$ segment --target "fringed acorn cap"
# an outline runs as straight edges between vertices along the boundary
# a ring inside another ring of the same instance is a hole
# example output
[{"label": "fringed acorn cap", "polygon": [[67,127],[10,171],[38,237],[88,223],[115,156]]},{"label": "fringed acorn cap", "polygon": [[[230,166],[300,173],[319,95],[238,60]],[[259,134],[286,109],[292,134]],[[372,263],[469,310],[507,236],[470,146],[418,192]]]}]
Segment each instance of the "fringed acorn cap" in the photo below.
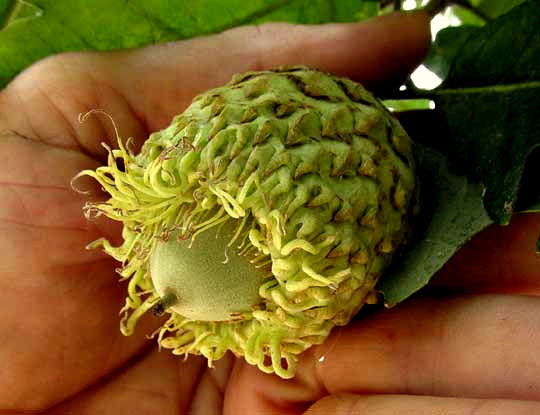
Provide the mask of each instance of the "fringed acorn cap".
[{"label": "fringed acorn cap", "polygon": [[[417,189],[412,143],[407,134],[381,103],[357,83],[302,66],[236,75],[228,84],[202,94],[167,128],[150,136],[137,156],[119,140],[119,149],[110,150],[108,165],[81,174],[94,177],[112,197],[106,202],[86,205],[87,214],[102,214],[122,222],[124,243],[116,248],[103,238],[91,245],[100,247],[123,264],[118,273],[130,282],[121,327],[123,334],[131,334],[139,317],[148,310],[171,315],[159,332],[159,344],[177,354],[203,354],[211,363],[229,350],[265,371],[288,379],[294,375],[298,355],[312,345],[322,343],[335,325],[346,325],[364,303],[374,299],[374,286],[397,248],[408,237],[410,212],[416,204]],[[235,255],[242,264],[228,260]]]}]

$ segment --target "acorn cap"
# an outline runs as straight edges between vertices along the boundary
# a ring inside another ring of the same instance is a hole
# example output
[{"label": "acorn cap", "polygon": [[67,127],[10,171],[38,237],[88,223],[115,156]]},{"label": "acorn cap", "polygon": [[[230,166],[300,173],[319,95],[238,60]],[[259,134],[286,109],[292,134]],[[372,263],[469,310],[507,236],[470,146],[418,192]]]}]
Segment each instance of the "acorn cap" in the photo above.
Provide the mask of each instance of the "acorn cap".
[{"label": "acorn cap", "polygon": [[[123,244],[115,248],[104,239],[96,243],[123,264],[119,274],[130,282],[121,328],[124,334],[131,334],[138,318],[152,308],[171,314],[159,333],[160,346],[173,349],[174,354],[203,354],[211,363],[229,350],[264,371],[288,378],[293,377],[298,354],[315,344],[322,343],[335,325],[346,325],[365,302],[373,300],[374,286],[398,247],[408,239],[410,214],[417,204],[418,191],[412,141],[386,108],[358,83],[305,67],[286,67],[237,75],[227,84],[201,94],[165,129],[151,135],[136,156],[119,139],[119,149],[110,151],[109,165],[82,173],[95,177],[112,196],[106,203],[89,204],[85,209],[123,222]],[[197,259],[178,272],[184,276],[177,286],[175,301],[162,301],[179,266],[169,260],[162,277],[159,270],[163,257],[191,256],[189,244],[218,235],[220,227],[226,228],[218,249],[218,255],[238,256],[254,270],[250,277],[245,269],[236,274],[234,265],[203,273]],[[250,278],[244,299],[226,302],[227,283],[238,286],[243,278]],[[211,307],[206,313],[181,311],[181,301],[196,303],[198,308]],[[191,288],[206,299],[189,300]],[[179,286],[191,286],[182,293]]]}]

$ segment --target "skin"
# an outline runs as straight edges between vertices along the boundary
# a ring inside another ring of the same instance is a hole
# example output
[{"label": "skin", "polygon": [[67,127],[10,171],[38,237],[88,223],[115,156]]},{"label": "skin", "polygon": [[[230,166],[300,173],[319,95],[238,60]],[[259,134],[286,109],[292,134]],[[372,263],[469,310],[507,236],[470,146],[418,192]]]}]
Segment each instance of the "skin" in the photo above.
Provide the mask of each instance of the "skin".
[{"label": "skin", "polygon": [[87,196],[71,191],[70,180],[78,171],[103,164],[106,153],[99,142],[114,143],[115,131],[109,117],[97,114],[80,125],[76,115],[99,107],[112,116],[123,137],[133,136],[139,145],[149,132],[166,126],[173,115],[184,110],[194,94],[227,81],[232,73],[284,64],[302,63],[349,76],[375,90],[399,84],[425,54],[429,38],[428,18],[422,14],[403,16],[394,15],[360,24],[307,27],[278,24],[239,28],[218,35],[125,52],[68,54],[49,58],[30,67],[0,93],[0,201],[0,290],[3,294],[0,309],[0,413],[83,414],[304,414],[540,414],[540,298],[540,263],[534,252],[535,237],[540,230],[540,215],[517,215],[508,227],[486,229],[457,254],[427,289],[395,309],[372,308],[347,327],[336,330],[326,343],[303,354],[296,379],[287,381],[263,373],[230,355],[209,369],[200,357],[184,359],[157,350],[155,341],[146,338],[161,322],[154,317],[145,315],[133,336],[125,339],[119,332],[117,313],[123,304],[126,286],[116,280],[115,262],[101,252],[83,250],[84,245],[102,235],[118,240],[118,226],[104,219],[87,222],[80,212],[85,200],[105,197],[91,181],[77,181],[77,188],[89,191]]}]

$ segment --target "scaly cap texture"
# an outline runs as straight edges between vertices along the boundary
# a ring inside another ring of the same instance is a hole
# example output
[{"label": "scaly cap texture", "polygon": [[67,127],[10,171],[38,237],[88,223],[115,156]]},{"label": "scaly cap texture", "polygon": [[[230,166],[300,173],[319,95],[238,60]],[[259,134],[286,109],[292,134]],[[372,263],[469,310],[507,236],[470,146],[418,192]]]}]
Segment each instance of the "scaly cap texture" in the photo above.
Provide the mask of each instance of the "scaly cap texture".
[{"label": "scaly cap texture", "polygon": [[[374,286],[400,244],[407,239],[411,210],[416,204],[417,187],[411,140],[399,124],[376,98],[355,82],[305,67],[289,67],[237,75],[227,84],[199,95],[183,114],[176,116],[168,128],[151,135],[137,156],[119,138],[119,148],[109,151],[108,165],[81,174],[95,177],[111,197],[106,203],[88,203],[86,215],[103,214],[123,223],[123,244],[114,247],[104,238],[94,242],[91,247],[99,246],[123,264],[119,274],[130,282],[121,327],[122,334],[131,334],[139,317],[152,308],[163,308],[171,315],[159,332],[159,344],[177,354],[203,354],[211,364],[229,350],[265,371],[288,379],[294,375],[298,355],[312,345],[322,343],[335,325],[346,325],[364,303],[375,299]],[[171,239],[188,240],[225,224],[233,229],[229,255],[244,255],[267,275],[259,288],[259,300],[249,309],[232,314],[230,320],[218,321],[192,320],[167,308],[156,292],[149,270],[150,257],[157,245]]]}]

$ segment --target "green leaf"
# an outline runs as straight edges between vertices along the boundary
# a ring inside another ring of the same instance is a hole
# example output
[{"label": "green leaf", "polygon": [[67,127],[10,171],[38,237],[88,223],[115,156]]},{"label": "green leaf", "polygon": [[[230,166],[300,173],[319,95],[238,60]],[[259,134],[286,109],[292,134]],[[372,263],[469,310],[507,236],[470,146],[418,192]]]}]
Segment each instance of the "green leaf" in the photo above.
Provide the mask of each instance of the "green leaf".
[{"label": "green leaf", "polygon": [[515,208],[516,212],[521,212],[525,211],[529,212],[536,211],[540,211],[540,186],[538,182],[540,175],[540,147],[538,144],[531,152],[527,158],[521,183]]},{"label": "green leaf", "polygon": [[478,26],[465,25],[456,27],[450,27],[443,29],[438,32],[434,41],[431,46],[425,61],[424,65],[429,69],[435,73],[442,79],[446,78],[450,69],[451,64],[454,60],[463,44],[472,36],[473,36],[480,30]]},{"label": "green leaf", "polygon": [[[456,167],[443,153],[425,145],[417,143],[416,150],[418,169],[422,185],[421,211],[414,225],[414,238],[401,255],[394,259],[390,267],[383,275],[377,285],[378,290],[383,294],[385,306],[389,308],[403,301],[428,284],[431,279],[457,251],[475,235],[493,223],[484,206],[483,201],[484,186],[457,172]],[[519,210],[520,213],[529,212],[540,212],[540,193],[534,201],[529,201],[527,206]],[[540,236],[539,234],[536,248],[540,255]]]},{"label": "green leaf", "polygon": [[507,223],[514,209],[524,171],[524,167],[532,148],[539,143],[540,119],[537,114],[540,103],[540,82],[524,83],[526,84],[503,86],[497,88],[491,87],[462,90],[448,90],[440,91],[435,99],[438,110],[444,113],[447,126],[457,142],[452,152],[456,154],[465,170],[483,182],[488,187],[484,199],[488,212],[499,223]]},{"label": "green leaf", "polygon": [[477,14],[471,10],[463,7],[457,6],[450,6],[450,18],[454,17],[454,16],[458,18],[462,25],[475,26],[482,26],[485,24],[485,20]]},{"label": "green leaf", "polygon": [[376,15],[378,11],[378,3],[370,0],[207,0],[135,0],[125,1],[95,0],[18,0],[12,1],[0,0],[0,88],[4,86],[19,72],[34,62],[51,54],[68,51],[93,50],[103,51],[124,48],[130,48],[155,43],[188,38],[200,35],[218,32],[241,25],[271,21],[284,21],[300,23],[347,22]]},{"label": "green leaf", "polygon": [[416,149],[423,196],[421,202],[420,223],[415,224],[415,238],[401,257],[394,260],[377,285],[379,290],[384,296],[385,306],[391,307],[402,301],[427,284],[432,277],[451,258],[454,253],[477,233],[493,223],[483,205],[482,196],[485,189],[483,185],[471,181],[466,176],[457,174],[443,154],[431,148],[417,144]]},{"label": "green leaf", "polygon": [[[464,43],[456,57],[446,80],[432,97],[443,120],[442,128],[448,132],[451,139],[446,141],[445,153],[450,155],[463,167],[463,172],[484,183],[487,188],[484,200],[487,211],[496,222],[503,224],[509,221],[517,200],[527,158],[534,148],[540,144],[540,119],[538,111],[540,107],[540,10],[540,1],[529,1],[514,9],[509,13],[484,26]],[[534,166],[533,173],[540,178],[538,167]],[[539,186],[530,190],[535,193]]]},{"label": "green leaf", "polygon": [[496,18],[503,14],[507,13],[509,11],[513,8],[524,2],[526,0],[472,0],[471,3],[477,7],[481,11],[488,16],[492,18]]},{"label": "green leaf", "polygon": [[[336,2],[334,3],[337,8],[338,12],[337,11],[336,16],[343,16],[339,21],[349,21],[348,19],[352,18],[350,21],[362,21],[372,17],[376,16],[380,13],[379,0],[364,0],[364,2],[357,3],[355,6],[356,10],[349,10],[351,5],[355,3],[349,3],[348,7],[344,7],[348,2]],[[352,12],[352,15],[348,14]]]},{"label": "green leaf", "polygon": [[31,20],[42,15],[42,10],[33,4],[23,0],[0,0],[0,30],[2,30],[14,22],[17,21]]},{"label": "green leaf", "polygon": [[510,84],[535,80],[540,80],[540,36],[539,26],[540,20],[540,3],[536,0],[531,0],[514,9],[509,13],[483,26],[476,35],[463,45],[453,63],[451,71],[444,87],[453,88],[491,86],[502,84]]}]

